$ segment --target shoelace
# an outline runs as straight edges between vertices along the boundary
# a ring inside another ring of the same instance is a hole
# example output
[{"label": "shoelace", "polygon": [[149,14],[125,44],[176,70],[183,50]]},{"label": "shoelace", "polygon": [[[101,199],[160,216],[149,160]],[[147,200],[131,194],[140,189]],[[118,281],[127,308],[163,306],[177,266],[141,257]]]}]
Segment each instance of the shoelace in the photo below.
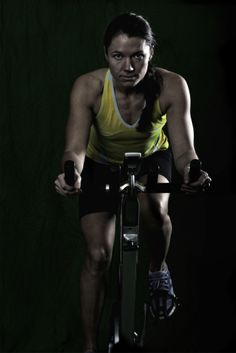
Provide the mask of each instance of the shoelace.
[{"label": "shoelace", "polygon": [[150,288],[153,292],[157,290],[165,291],[169,292],[170,290],[170,286],[168,272],[163,272],[160,277],[154,278],[150,278],[149,281]]}]

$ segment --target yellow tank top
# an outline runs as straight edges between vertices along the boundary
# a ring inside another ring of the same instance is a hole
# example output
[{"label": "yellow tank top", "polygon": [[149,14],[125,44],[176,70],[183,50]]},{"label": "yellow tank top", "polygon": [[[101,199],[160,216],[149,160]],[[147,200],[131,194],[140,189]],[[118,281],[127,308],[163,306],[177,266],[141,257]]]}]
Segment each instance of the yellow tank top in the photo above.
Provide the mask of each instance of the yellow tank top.
[{"label": "yellow tank top", "polygon": [[140,152],[144,158],[159,150],[163,150],[167,149],[169,145],[168,140],[163,130],[163,127],[166,123],[166,115],[162,115],[160,108],[159,99],[156,100],[153,111],[153,121],[149,131],[141,132],[137,131],[138,121],[131,125],[125,122],[120,113],[117,104],[112,77],[110,70],[108,70],[105,77],[103,92],[99,111],[94,120],[94,123],[91,128],[87,150],[87,156],[95,161],[106,164],[113,163],[123,163],[124,152]]}]

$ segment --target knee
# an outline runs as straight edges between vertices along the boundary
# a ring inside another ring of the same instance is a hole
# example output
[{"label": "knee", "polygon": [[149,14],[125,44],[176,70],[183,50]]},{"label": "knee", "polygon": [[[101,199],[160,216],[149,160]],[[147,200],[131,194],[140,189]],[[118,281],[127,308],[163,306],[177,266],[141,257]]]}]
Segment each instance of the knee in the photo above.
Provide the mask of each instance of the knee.
[{"label": "knee", "polygon": [[104,247],[101,247],[97,248],[89,249],[87,255],[87,262],[86,260],[87,269],[90,273],[90,274],[95,276],[104,274],[108,269],[111,261],[112,255],[112,250]]},{"label": "knee", "polygon": [[152,213],[155,218],[162,228],[163,227],[167,227],[171,225],[171,221],[169,216],[167,208],[159,204],[160,205],[156,205],[156,207],[152,209]]},{"label": "knee", "polygon": [[168,212],[168,208],[166,204],[166,203],[160,201],[160,200],[156,201],[150,200],[146,202],[143,208],[142,213],[142,217],[147,225],[153,223],[153,220],[157,220],[155,221],[161,226],[167,226],[171,224],[171,221]]},{"label": "knee", "polygon": [[166,224],[170,223],[170,219],[166,205],[165,205],[160,202],[159,202],[153,210],[154,214],[160,222],[162,225],[166,225]]}]

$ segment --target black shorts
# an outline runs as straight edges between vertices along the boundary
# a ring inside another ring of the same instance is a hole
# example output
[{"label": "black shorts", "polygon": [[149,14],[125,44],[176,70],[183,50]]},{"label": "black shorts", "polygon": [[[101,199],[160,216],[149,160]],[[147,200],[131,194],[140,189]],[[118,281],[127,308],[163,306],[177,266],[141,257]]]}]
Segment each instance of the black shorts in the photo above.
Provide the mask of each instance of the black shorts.
[{"label": "black shorts", "polygon": [[[105,190],[105,185],[109,184],[114,187],[119,184],[120,180],[119,179],[120,175],[118,171],[118,165],[107,165],[98,163],[87,157],[86,157],[83,170],[81,175],[82,179],[81,187],[82,191],[79,197],[79,218],[91,213],[102,212],[108,212],[112,214],[116,214],[119,201],[119,195],[107,194],[99,190]],[[143,159],[142,162],[142,166],[141,170],[137,177],[147,174],[147,168],[150,163],[153,163],[153,159],[159,165],[159,169],[158,173],[166,177],[170,183],[171,179],[172,169],[172,154],[169,147],[167,150],[159,151],[150,156]],[[96,189],[96,194],[90,191]]]}]

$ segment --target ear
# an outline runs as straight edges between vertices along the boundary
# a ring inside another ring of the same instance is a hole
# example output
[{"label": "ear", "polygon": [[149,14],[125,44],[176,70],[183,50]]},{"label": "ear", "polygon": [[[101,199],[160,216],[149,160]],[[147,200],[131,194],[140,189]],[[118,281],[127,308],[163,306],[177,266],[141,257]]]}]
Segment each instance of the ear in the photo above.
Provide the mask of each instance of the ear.
[{"label": "ear", "polygon": [[104,55],[107,62],[108,62],[108,57],[105,46],[103,47],[104,51]]},{"label": "ear", "polygon": [[154,53],[154,49],[152,46],[150,49],[150,54],[149,61],[151,61],[153,57]]}]

